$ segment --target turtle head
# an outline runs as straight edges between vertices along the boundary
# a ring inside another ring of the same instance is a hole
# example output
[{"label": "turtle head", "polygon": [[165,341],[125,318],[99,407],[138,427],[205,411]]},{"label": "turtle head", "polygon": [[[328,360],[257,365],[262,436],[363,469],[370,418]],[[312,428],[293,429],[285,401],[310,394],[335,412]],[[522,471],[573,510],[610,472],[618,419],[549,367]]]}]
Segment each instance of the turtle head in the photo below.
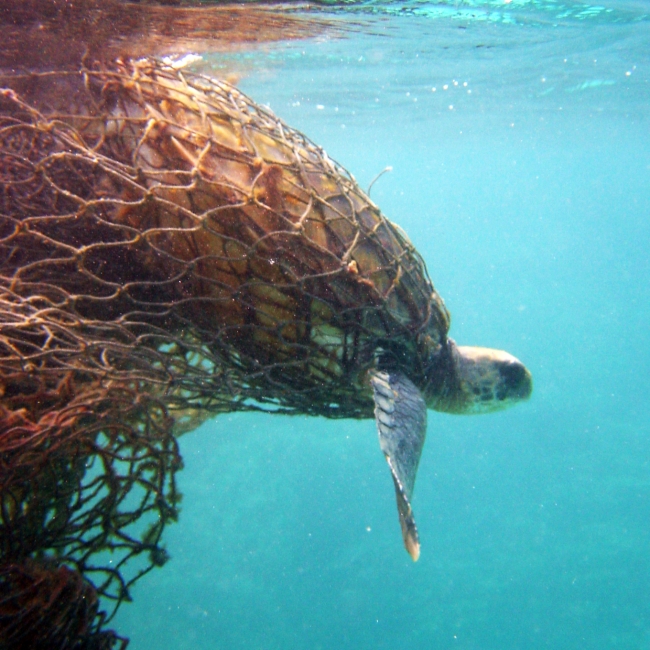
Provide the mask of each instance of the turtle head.
[{"label": "turtle head", "polygon": [[433,360],[433,367],[427,391],[427,407],[440,411],[459,414],[481,414],[501,410],[529,398],[532,392],[532,376],[523,364],[516,358],[505,351],[487,348],[466,346],[458,346],[449,338]]}]

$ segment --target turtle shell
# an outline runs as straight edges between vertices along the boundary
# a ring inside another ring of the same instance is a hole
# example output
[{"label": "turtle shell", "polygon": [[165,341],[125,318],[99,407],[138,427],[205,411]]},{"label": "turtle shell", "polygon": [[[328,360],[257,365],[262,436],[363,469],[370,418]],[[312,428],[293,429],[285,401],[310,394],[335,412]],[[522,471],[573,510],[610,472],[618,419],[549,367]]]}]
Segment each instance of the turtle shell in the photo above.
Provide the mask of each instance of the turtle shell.
[{"label": "turtle shell", "polygon": [[[201,359],[192,365],[208,374],[227,367],[237,396],[303,412],[346,417],[371,417],[373,400],[365,376],[378,354],[405,368],[416,383],[423,381],[427,355],[445,340],[449,324],[448,313],[430,281],[423,261],[403,231],[389,221],[344,169],[305,136],[225,82],[181,71],[153,60],[142,60],[68,74],[23,77],[11,79],[13,119],[28,125],[43,143],[32,147],[40,169],[31,195],[48,192],[47,210],[36,200],[14,208],[31,235],[28,244],[16,231],[16,218],[5,222],[3,275],[13,274],[15,291],[35,287],[84,322],[114,322],[139,338],[140,344],[168,355],[173,346],[165,336],[198,341]],[[53,98],[63,95],[70,106],[55,105]]]}]

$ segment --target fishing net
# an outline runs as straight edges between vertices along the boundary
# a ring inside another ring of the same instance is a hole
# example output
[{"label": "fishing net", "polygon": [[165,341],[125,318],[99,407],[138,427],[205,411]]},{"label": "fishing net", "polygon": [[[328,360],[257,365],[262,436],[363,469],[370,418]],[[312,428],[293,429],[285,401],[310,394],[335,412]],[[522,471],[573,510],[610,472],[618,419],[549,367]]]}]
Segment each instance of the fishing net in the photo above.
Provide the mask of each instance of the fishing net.
[{"label": "fishing net", "polygon": [[5,591],[17,583],[11,568],[41,557],[57,565],[48,582],[66,579],[75,598],[83,588],[60,572],[69,566],[93,583],[97,594],[120,604],[137,578],[167,559],[160,541],[164,526],[177,517],[176,471],[182,466],[175,438],[218,412],[252,409],[342,417],[372,417],[373,401],[365,378],[381,348],[383,362],[407,366],[414,381],[425,381],[426,354],[445,338],[449,319],[413,246],[357,186],[353,178],[310,141],[227,84],[146,59],[65,72],[0,76],[0,271],[0,541]]},{"label": "fishing net", "polygon": [[104,617],[98,612],[98,598],[92,586],[85,582],[79,574],[65,567],[52,568],[28,561],[20,565],[4,564],[0,569],[0,639],[5,650],[72,648],[80,650],[109,650],[126,647],[128,642],[111,631],[100,630]]}]

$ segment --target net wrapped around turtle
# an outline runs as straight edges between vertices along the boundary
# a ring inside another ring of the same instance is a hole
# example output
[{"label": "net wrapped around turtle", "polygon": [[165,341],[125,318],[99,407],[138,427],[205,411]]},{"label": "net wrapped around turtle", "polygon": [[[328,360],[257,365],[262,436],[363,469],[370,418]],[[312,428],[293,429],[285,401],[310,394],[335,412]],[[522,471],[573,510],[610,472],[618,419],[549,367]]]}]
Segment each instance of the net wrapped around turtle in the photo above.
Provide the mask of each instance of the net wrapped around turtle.
[{"label": "net wrapped around turtle", "polygon": [[59,567],[71,566],[93,584],[98,594],[121,603],[135,579],[167,558],[159,540],[166,524],[176,518],[179,498],[174,477],[181,464],[175,437],[214,414],[247,408],[338,417],[373,417],[372,395],[364,380],[378,347],[416,374],[425,372],[417,342],[446,335],[447,313],[429,281],[424,264],[404,234],[388,222],[350,176],[304,136],[224,82],[184,72],[149,58],[63,72],[0,76],[0,322],[0,547],[5,568],[43,557]]}]

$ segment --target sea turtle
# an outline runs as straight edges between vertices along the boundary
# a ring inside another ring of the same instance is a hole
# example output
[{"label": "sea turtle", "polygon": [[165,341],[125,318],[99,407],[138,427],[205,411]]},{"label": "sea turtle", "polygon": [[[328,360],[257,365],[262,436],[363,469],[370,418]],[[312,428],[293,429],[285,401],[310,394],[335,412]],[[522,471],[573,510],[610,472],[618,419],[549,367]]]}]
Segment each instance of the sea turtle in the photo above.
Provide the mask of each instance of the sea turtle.
[{"label": "sea turtle", "polygon": [[[161,395],[206,394],[205,383],[218,372],[228,371],[221,391],[232,399],[233,409],[254,404],[277,410],[337,417],[375,417],[380,444],[392,473],[404,543],[413,561],[419,558],[419,540],[410,504],[426,429],[427,408],[450,413],[483,413],[498,410],[530,397],[532,386],[531,374],[514,356],[498,350],[458,346],[448,337],[449,315],[426,272],[425,264],[405,234],[389,221],[350,175],[315,144],[226,82],[190,73],[152,58],[87,68],[76,74],[15,77],[4,81],[3,109],[12,125],[30,123],[32,148],[39,138],[48,137],[32,196],[40,196],[47,181],[54,188],[46,216],[20,217],[29,224],[4,230],[9,263],[14,265],[11,295],[26,294],[36,286],[60,310],[69,310],[78,341],[80,324],[99,323],[109,340],[109,319],[121,338],[130,331],[138,342],[120,363],[124,369],[148,347],[157,355],[152,366],[171,377]],[[159,360],[184,354],[193,371],[180,378],[174,363]],[[19,203],[25,214],[43,209],[35,200]],[[81,353],[61,366],[78,366]],[[54,205],[72,204],[53,217]],[[104,353],[96,367],[106,368]]]}]

